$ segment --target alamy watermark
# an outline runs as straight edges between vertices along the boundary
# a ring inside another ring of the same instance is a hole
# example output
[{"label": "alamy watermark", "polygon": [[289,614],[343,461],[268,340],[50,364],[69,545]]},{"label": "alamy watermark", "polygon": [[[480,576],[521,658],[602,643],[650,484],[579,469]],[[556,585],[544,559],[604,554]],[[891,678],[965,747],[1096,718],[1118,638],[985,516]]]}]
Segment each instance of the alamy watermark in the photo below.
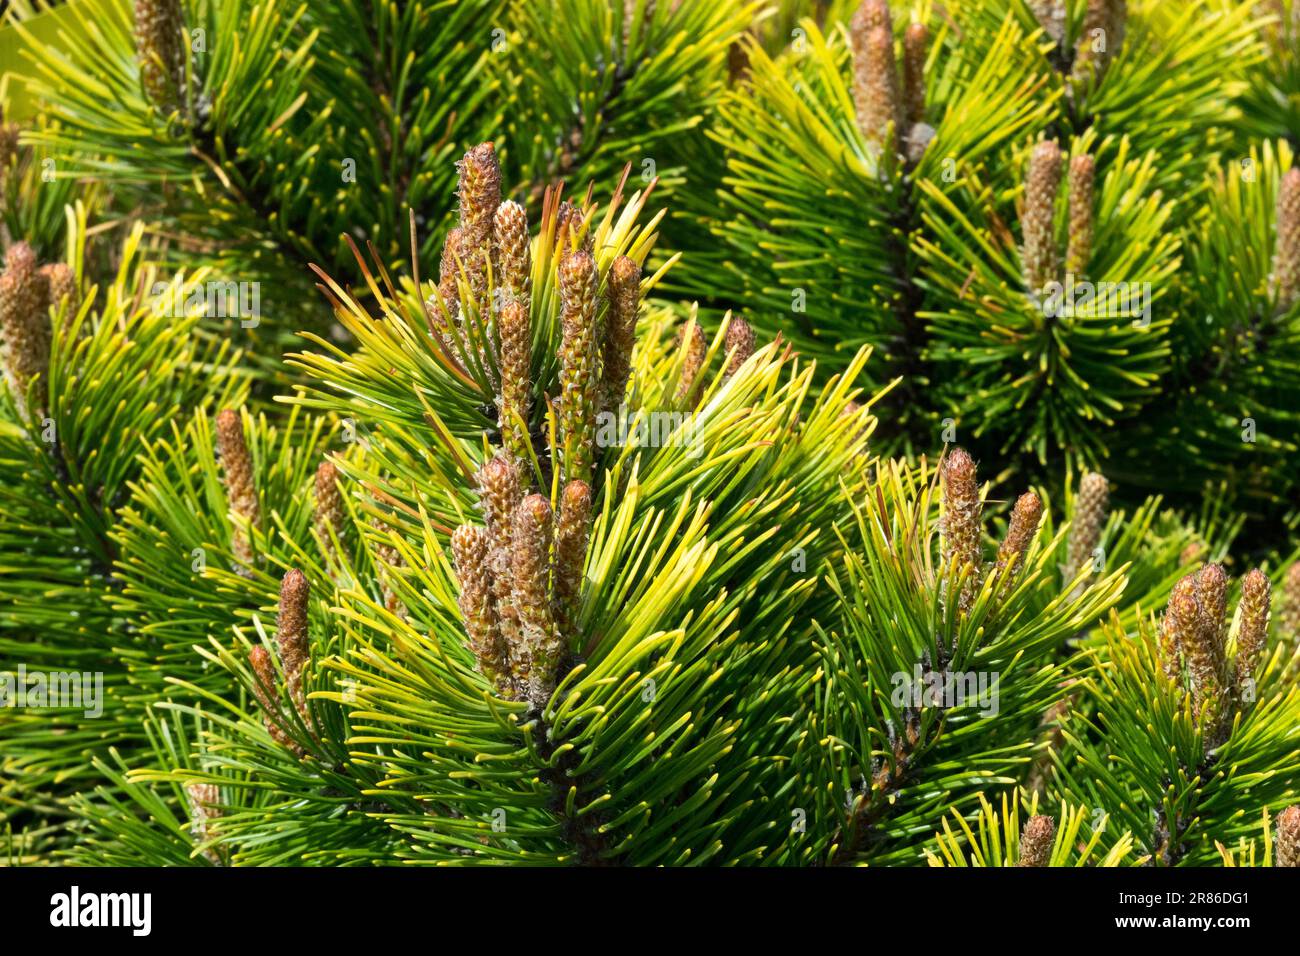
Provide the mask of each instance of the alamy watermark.
[{"label": "alamy watermark", "polygon": [[962,706],[974,706],[984,718],[994,716],[999,712],[999,694],[1000,674],[996,672],[972,671],[944,671],[924,670],[918,662],[912,672],[897,672],[890,677],[893,685],[891,700],[894,707],[919,709],[923,707],[950,709]]},{"label": "alamy watermark", "polygon": [[70,709],[81,710],[86,718],[97,718],[103,714],[103,672],[28,671],[25,664],[20,664],[16,671],[0,671],[0,707]]},{"label": "alamy watermark", "polygon": [[215,280],[186,287],[179,283],[157,282],[152,286],[153,308],[155,316],[176,318],[197,312],[211,318],[238,318],[242,328],[255,328],[260,322],[260,282],[240,282]]},{"label": "alamy watermark", "polygon": [[1134,282],[1099,282],[1077,281],[1072,273],[1067,273],[1064,283],[1053,280],[1043,287],[1042,311],[1048,318],[1116,318],[1131,319],[1136,326],[1145,328],[1150,324],[1151,314],[1152,289],[1150,281]]},{"label": "alamy watermark", "polygon": [[622,404],[617,411],[602,411],[597,416],[595,442],[599,448],[624,447],[682,447],[686,449],[686,458],[693,459],[701,456],[702,443],[695,441],[695,414],[677,411],[640,411],[631,413]]},{"label": "alamy watermark", "polygon": [[98,893],[81,891],[79,885],[73,885],[67,893],[55,893],[50,899],[51,911],[49,919],[50,925],[57,928],[129,928],[136,937],[149,936],[151,931],[152,895],[147,892]]}]

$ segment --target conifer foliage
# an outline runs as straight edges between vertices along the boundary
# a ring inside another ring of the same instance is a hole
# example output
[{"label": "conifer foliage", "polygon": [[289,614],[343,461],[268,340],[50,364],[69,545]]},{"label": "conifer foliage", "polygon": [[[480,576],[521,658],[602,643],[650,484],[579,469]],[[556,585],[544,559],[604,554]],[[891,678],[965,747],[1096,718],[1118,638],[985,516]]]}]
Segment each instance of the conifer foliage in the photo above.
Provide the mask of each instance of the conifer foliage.
[{"label": "conifer foliage", "polygon": [[[24,104],[0,87],[0,862],[131,866],[652,865],[1028,867],[1296,866],[1300,860],[1300,570],[1293,466],[1300,409],[1300,172],[1295,165],[1297,3],[1223,0],[636,2],[136,0],[106,3],[91,29],[48,35],[45,5],[16,4],[5,25],[24,41]],[[230,312],[231,288],[263,290],[254,313]]]},{"label": "conifer foliage", "polygon": [[1048,466],[1102,467],[1132,488],[1156,486],[1146,462],[1152,450],[1177,465],[1173,487],[1188,503],[1209,483],[1231,476],[1233,492],[1276,515],[1292,480],[1277,470],[1291,452],[1295,391],[1270,384],[1294,363],[1295,311],[1287,289],[1290,226],[1285,184],[1291,164],[1295,86],[1293,77],[1295,5],[1289,2],[993,2],[930,4],[877,0],[798,22],[789,47],[774,55],[748,40],[750,75],[727,93],[713,137],[726,151],[724,187],[697,208],[721,244],[717,255],[688,258],[685,268],[703,292],[717,268],[730,276],[723,301],[769,334],[779,331],[832,368],[864,343],[878,347],[882,382],[902,376],[880,434],[891,448],[927,450],[952,427],[981,449]]}]

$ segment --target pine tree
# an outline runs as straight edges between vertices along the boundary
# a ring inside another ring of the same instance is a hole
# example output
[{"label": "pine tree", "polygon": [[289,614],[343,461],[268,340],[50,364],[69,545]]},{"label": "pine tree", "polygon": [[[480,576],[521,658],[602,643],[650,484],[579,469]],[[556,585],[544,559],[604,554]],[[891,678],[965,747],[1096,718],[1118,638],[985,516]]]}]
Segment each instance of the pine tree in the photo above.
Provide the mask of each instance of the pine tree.
[{"label": "pine tree", "polygon": [[[1105,817],[1093,822],[1086,808],[1063,805],[1059,817],[1038,813],[1037,795],[1025,798],[1003,794],[999,811],[981,794],[979,815],[974,827],[955,812],[951,823],[945,819],[943,832],[937,836],[935,849],[925,851],[930,866],[1011,866],[1030,867],[1091,865],[1105,867],[1141,865],[1146,859],[1132,855],[1132,840],[1122,838],[1103,854],[1099,852],[1100,837],[1105,828]],[[1027,815],[1022,827],[1022,804]]]},{"label": "pine tree", "polygon": [[[200,866],[311,865],[1294,866],[1300,793],[1300,569],[1293,471],[1300,280],[1300,175],[1294,166],[1294,0],[833,2],[330,2],[135,0],[80,34],[38,41],[32,4],[15,4],[9,21],[26,38],[29,111],[0,125],[0,688],[8,705],[16,671],[102,676],[102,698],[0,707],[0,859],[22,863]],[[1151,282],[1123,316],[1070,301],[1071,283]],[[265,287],[256,315],[231,311],[230,287]]]},{"label": "pine tree", "polygon": [[[1253,829],[1254,813],[1242,814],[1247,806],[1278,812],[1294,801],[1293,768],[1300,755],[1290,737],[1300,703],[1294,672],[1297,637],[1271,625],[1271,584],[1258,568],[1242,576],[1235,614],[1229,614],[1229,583],[1222,567],[1209,562],[1178,580],[1159,623],[1141,620],[1134,634],[1113,620],[1101,629],[1106,643],[1093,650],[1096,665],[1084,686],[1083,705],[1064,717],[1064,737],[1068,744],[1058,762],[1058,789],[1071,800],[1104,809],[1158,865],[1205,864],[1217,861],[1216,844],[1234,845]],[[1114,833],[1102,835],[1106,843],[1119,837]]]},{"label": "pine tree", "polygon": [[644,184],[657,177],[665,193],[682,184],[691,165],[717,166],[697,128],[722,91],[729,45],[756,10],[737,0],[716,4],[652,3],[619,5],[583,0],[517,5],[498,0],[388,4],[338,0],[301,6],[281,0],[244,0],[216,5],[173,0],[141,0],[112,6],[97,30],[57,48],[32,41],[29,51],[32,96],[45,105],[54,123],[37,141],[58,160],[57,176],[109,182],[124,201],[147,207],[177,266],[209,266],[220,281],[257,282],[263,287],[257,324],[224,322],[264,368],[273,369],[299,327],[328,332],[330,324],[305,266],[314,262],[339,275],[354,265],[347,240],[371,246],[389,269],[407,260],[413,227],[420,239],[419,259],[430,270],[452,221],[453,159],[471,144],[496,136],[506,163],[507,189],[537,217],[546,187],[579,175],[608,189],[629,162]]},{"label": "pine tree", "polygon": [[[660,216],[638,225],[645,193],[569,206],[552,194],[530,245],[528,282],[511,279],[509,302],[488,264],[510,260],[504,228],[477,249],[462,239],[453,282],[392,282],[380,265],[372,275],[384,322],[329,278],[322,284],[361,345],[348,354],[321,339],[295,359],[313,382],[294,401],[304,413],[329,415],[357,440],[329,459],[340,500],[316,492],[314,521],[301,489],[320,477],[296,463],[294,482],[274,481],[263,439],[246,439],[250,467],[230,470],[213,461],[207,418],[154,448],[122,535],[123,609],[146,624],[161,649],[198,644],[207,670],[163,654],[144,667],[172,686],[147,719],[155,749],[145,768],[104,765],[113,783],[77,803],[93,834],[78,852],[95,856],[129,833],[141,835],[138,862],[386,862],[666,863],[784,860],[789,814],[753,796],[777,787],[794,728],[784,718],[816,669],[801,608],[818,605],[815,570],[840,549],[832,529],[849,521],[848,499],[833,492],[857,467],[873,422],[849,376],[811,393],[812,370],[770,343],[738,363],[722,332],[709,344],[684,397],[685,346],[673,344],[671,311],[641,312],[627,390],[603,360],[628,342],[612,317],[642,310],[625,283],[651,253]],[[466,188],[493,154],[472,149],[461,164],[462,238],[484,219],[503,224],[516,214],[496,198]],[[528,323],[529,363],[512,367],[501,361],[507,316]],[[173,551],[213,542],[201,574],[156,554],[174,532]],[[587,391],[616,398],[616,410],[598,418],[594,401],[565,406],[563,390]],[[257,488],[259,526],[232,505],[246,474]],[[499,398],[522,367],[525,417]],[[246,554],[223,543],[246,533]],[[770,693],[753,696],[752,681],[770,682]],[[315,458],[303,442],[291,462]],[[589,452],[572,439],[594,431]],[[178,615],[177,594],[193,595]],[[244,419],[246,437],[263,431]]]},{"label": "pine tree", "polygon": [[[748,40],[749,76],[726,95],[714,137],[727,152],[725,186],[714,194],[687,193],[694,211],[711,221],[719,250],[686,259],[687,286],[736,310],[769,336],[779,331],[830,372],[865,343],[877,347],[879,384],[901,377],[885,406],[880,438],[891,449],[924,451],[953,429],[978,449],[1012,457],[1028,476],[1059,474],[1064,467],[1105,469],[1131,504],[1157,484],[1190,505],[1208,484],[1227,480],[1236,499],[1275,516],[1294,479],[1279,465],[1291,451],[1295,395],[1274,384],[1292,366],[1295,314],[1286,290],[1290,206],[1278,199],[1292,159],[1277,112],[1289,94],[1291,5],[1200,1],[1178,5],[1080,0],[1048,5],[995,0],[940,6],[867,0],[800,21],[789,46],[774,55]],[[1116,307],[1104,290],[1132,282],[1146,296]],[[1176,464],[1174,484],[1148,467],[1152,454]],[[1086,282],[1088,307],[1069,294]],[[729,276],[725,293],[716,296],[718,270]]]},{"label": "pine tree", "polygon": [[85,277],[81,252],[87,235],[82,207],[68,234],[67,261],[40,265],[33,247],[17,242],[7,251],[0,292],[7,386],[0,412],[0,523],[5,572],[1,577],[0,651],[8,669],[16,663],[32,673],[102,674],[102,696],[92,701],[86,685],[80,707],[53,710],[0,708],[0,742],[5,764],[4,824],[24,832],[18,855],[36,853],[46,841],[66,841],[67,796],[99,778],[88,754],[104,740],[141,742],[140,713],[126,682],[136,651],[128,650],[133,626],[114,613],[104,598],[119,586],[114,567],[120,553],[112,533],[139,469],[137,447],[164,432],[168,420],[219,395],[238,400],[243,386],[230,372],[230,348],[205,342],[192,334],[200,318],[185,302],[203,274],[169,276],[151,261],[138,225],[120,252],[120,267],[112,283],[100,288]]},{"label": "pine tree", "polygon": [[805,741],[833,740],[834,744],[802,751],[807,796],[818,804],[809,814],[821,827],[808,843],[822,862],[916,863],[924,848],[913,837],[934,831],[952,807],[973,813],[982,788],[991,782],[1012,786],[1040,748],[1037,731],[1043,714],[1063,696],[1067,674],[1059,655],[1068,640],[1097,621],[1118,600],[1124,581],[1118,570],[1076,593],[1051,565],[1065,532],[1046,539],[1035,518],[1041,507],[1023,506],[1003,536],[998,560],[987,560],[981,496],[972,459],[960,449],[950,452],[935,473],[894,463],[879,465],[874,493],[855,508],[858,540],[831,581],[841,603],[840,630],[818,635],[826,678],[815,699]]}]

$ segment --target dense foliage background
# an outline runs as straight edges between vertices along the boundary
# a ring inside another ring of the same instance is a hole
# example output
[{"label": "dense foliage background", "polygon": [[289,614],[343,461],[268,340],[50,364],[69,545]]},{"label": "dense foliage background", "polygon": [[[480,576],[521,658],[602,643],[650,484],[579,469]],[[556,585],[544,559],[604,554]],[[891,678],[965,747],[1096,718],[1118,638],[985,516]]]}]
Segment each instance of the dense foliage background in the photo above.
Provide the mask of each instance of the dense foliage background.
[{"label": "dense foliage background", "polygon": [[[27,0],[7,9],[0,88],[0,323],[5,371],[0,435],[0,835],[8,862],[142,865],[573,864],[1294,865],[1300,858],[1300,471],[1300,0],[555,1]],[[96,674],[103,691],[94,708],[15,691],[22,674]]]}]

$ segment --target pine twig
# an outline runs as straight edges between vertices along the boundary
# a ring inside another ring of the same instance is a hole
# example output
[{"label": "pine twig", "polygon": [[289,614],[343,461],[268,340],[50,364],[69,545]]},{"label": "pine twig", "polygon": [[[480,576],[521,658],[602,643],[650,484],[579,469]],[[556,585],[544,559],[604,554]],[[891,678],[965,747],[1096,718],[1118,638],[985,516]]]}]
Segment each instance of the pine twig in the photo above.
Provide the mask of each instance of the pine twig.
[{"label": "pine twig", "polygon": [[562,329],[560,388],[560,436],[563,453],[563,473],[565,481],[581,480],[590,483],[594,472],[597,374],[596,368],[595,325],[597,276],[594,260],[584,249],[566,256],[559,264],[559,282],[562,301],[561,325]]},{"label": "pine twig", "polygon": [[1063,576],[1067,582],[1073,580],[1084,567],[1095,560],[1094,556],[1107,522],[1109,498],[1109,484],[1103,475],[1095,472],[1086,472],[1081,480],[1071,517],[1071,530],[1067,545],[1067,558]]},{"label": "pine twig", "polygon": [[641,269],[632,259],[621,255],[610,266],[608,281],[608,306],[602,365],[602,410],[616,413],[624,398],[630,373],[640,302]]},{"label": "pine twig", "polygon": [[1017,867],[1046,867],[1050,863],[1056,827],[1054,819],[1043,815],[1033,815],[1024,825],[1020,839],[1020,852]]},{"label": "pine twig", "polygon": [[553,521],[550,505],[543,496],[534,494],[524,498],[516,512],[513,532],[512,575],[513,597],[520,618],[522,652],[515,661],[525,663],[525,667],[516,666],[515,673],[530,702],[539,710],[544,706],[554,688],[561,651],[561,645],[552,612],[549,586]]},{"label": "pine twig", "polygon": [[1025,281],[1031,292],[1040,293],[1047,284],[1058,279],[1059,266],[1054,225],[1055,204],[1061,177],[1061,151],[1055,140],[1045,140],[1037,145],[1032,152],[1026,179],[1023,210],[1021,216]]},{"label": "pine twig", "polygon": [[959,596],[959,608],[962,613],[968,612],[979,587],[982,573],[981,546],[982,507],[979,495],[975,463],[963,449],[957,447],[945,459],[942,472],[943,484],[942,553],[945,570],[951,569],[955,575],[967,574]]},{"label": "pine twig", "polygon": [[1087,153],[1072,158],[1069,169],[1069,210],[1068,239],[1065,269],[1067,274],[1080,278],[1085,276],[1091,259],[1094,231],[1094,195],[1095,161]]},{"label": "pine twig", "polygon": [[217,414],[215,429],[218,449],[230,511],[238,519],[232,522],[231,546],[233,555],[241,567],[236,570],[246,577],[251,574],[255,556],[249,534],[260,523],[260,505],[253,475],[253,466],[244,436],[242,420],[238,412],[232,409],[224,409]]},{"label": "pine twig", "polygon": [[866,0],[854,15],[850,24],[850,37],[853,49],[853,92],[859,129],[867,143],[881,151],[892,148],[896,144],[902,116],[897,69],[895,61],[890,11],[886,0]]},{"label": "pine twig", "polygon": [[1300,868],[1300,806],[1291,805],[1278,814],[1274,847],[1275,867]]},{"label": "pine twig", "polygon": [[[35,251],[24,241],[10,247],[5,257],[5,272],[0,277],[0,329],[5,345],[5,370],[12,398],[21,419],[42,418],[48,401],[47,383],[52,332],[48,312],[50,289],[48,277],[38,269]],[[36,381],[32,407],[28,407],[28,391]]]}]

